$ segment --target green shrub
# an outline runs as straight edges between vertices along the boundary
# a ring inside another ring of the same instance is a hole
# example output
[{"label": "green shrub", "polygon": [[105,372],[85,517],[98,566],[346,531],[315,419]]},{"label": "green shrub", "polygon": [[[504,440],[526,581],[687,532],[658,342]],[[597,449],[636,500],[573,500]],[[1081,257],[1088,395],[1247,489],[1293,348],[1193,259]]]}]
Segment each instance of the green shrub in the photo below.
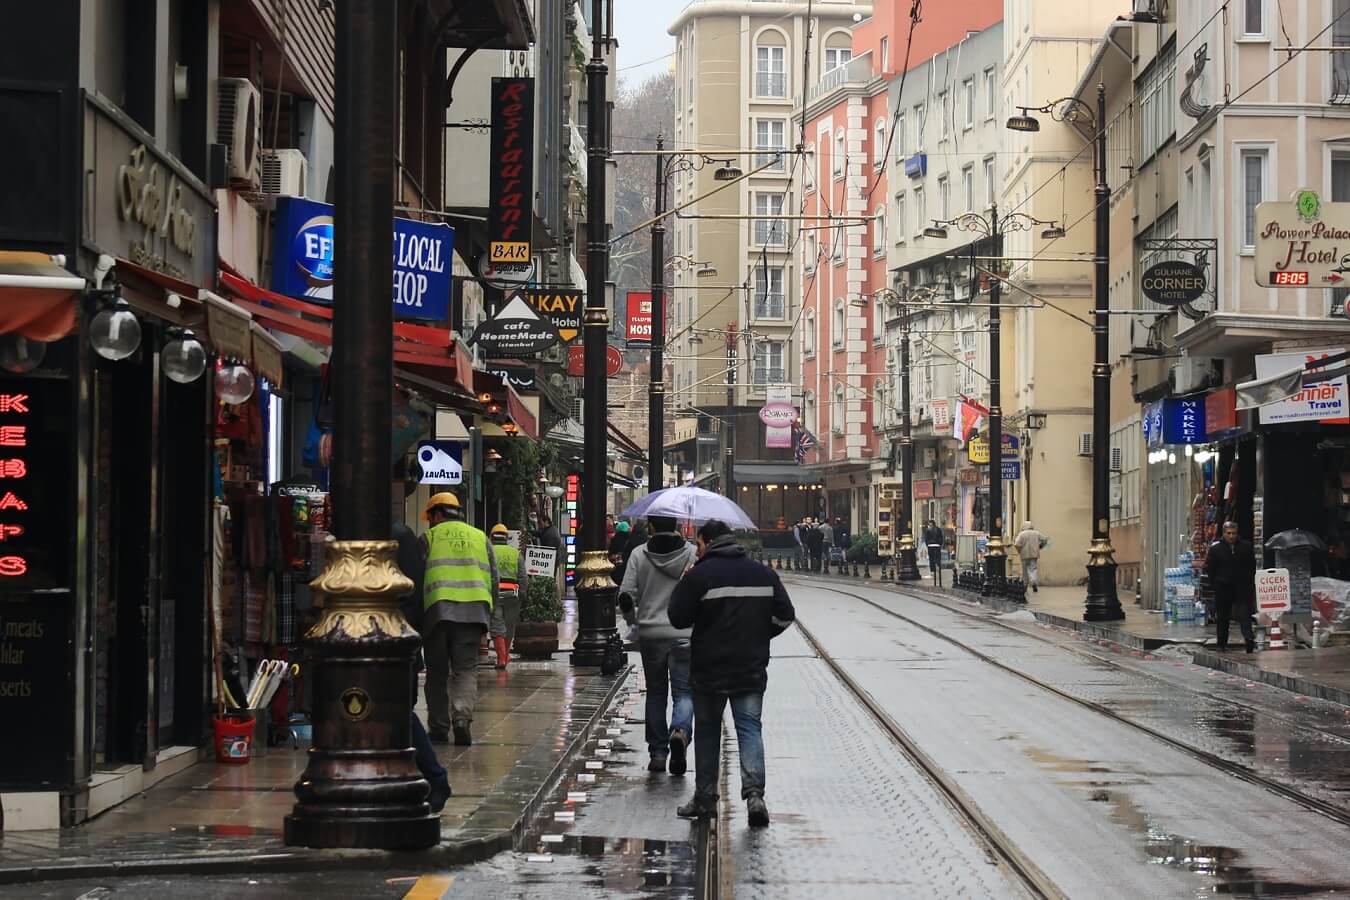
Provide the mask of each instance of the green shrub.
[{"label": "green shrub", "polygon": [[750,553],[756,553],[763,549],[763,541],[761,536],[757,530],[737,530],[734,534],[736,541]]},{"label": "green shrub", "polygon": [[878,535],[868,532],[852,535],[850,545],[846,552],[846,560],[853,562],[879,562],[878,547]]},{"label": "green shrub", "polygon": [[560,622],[564,614],[564,607],[558,593],[557,584],[553,577],[545,576],[533,576],[529,578],[527,596],[522,604],[520,620],[528,622]]}]

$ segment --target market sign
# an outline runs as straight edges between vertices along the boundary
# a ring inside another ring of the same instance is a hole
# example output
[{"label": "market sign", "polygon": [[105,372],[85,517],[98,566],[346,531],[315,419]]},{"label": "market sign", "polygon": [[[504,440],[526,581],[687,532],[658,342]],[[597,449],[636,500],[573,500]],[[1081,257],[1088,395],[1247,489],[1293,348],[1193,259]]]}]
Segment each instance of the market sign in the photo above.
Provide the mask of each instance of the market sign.
[{"label": "market sign", "polygon": [[533,212],[534,140],[534,78],[493,78],[491,90],[491,123],[488,232],[487,236],[489,261],[495,266],[528,266],[531,259],[531,224]]},{"label": "market sign", "polygon": [[[1292,397],[1259,407],[1260,424],[1272,424],[1306,421],[1317,421],[1326,424],[1350,424],[1350,403],[1347,399],[1347,377],[1342,377],[1308,386]],[[1255,374],[1257,379],[1270,378],[1330,356],[1343,353],[1345,348],[1334,348],[1303,350],[1285,353],[1257,355],[1255,359]]]},{"label": "market sign", "polygon": [[1256,206],[1254,268],[1257,284],[1266,287],[1343,287],[1350,272],[1350,202],[1323,202],[1316,191],[1304,189],[1295,192],[1292,201],[1260,203]]},{"label": "market sign", "polygon": [[1166,445],[1198,444],[1207,441],[1205,401],[1201,398],[1166,398],[1154,402],[1145,408],[1143,423],[1144,438],[1149,449],[1156,450]]},{"label": "market sign", "polygon": [[1157,303],[1170,306],[1181,306],[1199,299],[1206,291],[1207,281],[1203,268],[1182,260],[1167,260],[1155,264],[1145,271],[1141,279],[1141,289],[1146,298]]},{"label": "market sign", "polygon": [[[277,197],[273,245],[272,289],[278,293],[302,299],[332,302],[334,279],[337,270],[334,213],[333,205],[303,198]],[[455,231],[451,226],[394,218],[392,241],[393,278],[391,290],[395,316],[437,321],[448,320],[452,261]]]},{"label": "market sign", "polygon": [[580,332],[584,308],[583,291],[570,289],[562,290],[539,288],[524,289],[521,294],[535,310],[549,319],[557,330],[562,343],[572,342]]},{"label": "market sign", "polygon": [[627,295],[627,308],[626,337],[629,344],[650,344],[653,332],[653,301],[651,292],[629,291]]},{"label": "market sign", "polygon": [[558,343],[559,335],[552,323],[543,317],[520,295],[516,295],[491,318],[479,324],[469,341],[481,349],[485,355],[492,357],[525,358],[533,356]]}]

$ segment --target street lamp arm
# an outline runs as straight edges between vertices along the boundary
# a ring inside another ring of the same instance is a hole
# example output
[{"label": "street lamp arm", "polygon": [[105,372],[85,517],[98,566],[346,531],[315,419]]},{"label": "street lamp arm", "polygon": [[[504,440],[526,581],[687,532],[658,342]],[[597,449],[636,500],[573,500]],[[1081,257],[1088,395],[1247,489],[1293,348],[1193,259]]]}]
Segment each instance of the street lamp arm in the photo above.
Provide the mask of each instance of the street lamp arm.
[{"label": "street lamp arm", "polygon": [[1038,107],[1028,106],[1017,106],[1020,114],[1009,119],[1009,126],[1012,130],[1027,131],[1035,131],[1039,129],[1039,125],[1032,114],[1036,113],[1048,115],[1054,120],[1070,124],[1089,141],[1093,140],[1098,128],[1097,117],[1092,107],[1078,97],[1063,97]]}]

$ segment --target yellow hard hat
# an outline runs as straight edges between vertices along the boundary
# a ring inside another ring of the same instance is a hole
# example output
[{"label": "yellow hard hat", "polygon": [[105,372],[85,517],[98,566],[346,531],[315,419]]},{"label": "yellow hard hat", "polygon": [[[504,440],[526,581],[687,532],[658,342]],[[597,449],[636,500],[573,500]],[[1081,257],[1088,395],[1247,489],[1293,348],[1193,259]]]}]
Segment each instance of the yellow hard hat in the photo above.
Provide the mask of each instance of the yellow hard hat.
[{"label": "yellow hard hat", "polygon": [[460,507],[460,502],[456,494],[452,492],[442,492],[432,495],[429,499],[424,512],[424,517],[429,518],[430,513],[434,508],[443,506],[458,510]]},{"label": "yellow hard hat", "polygon": [[499,536],[507,537],[509,533],[507,527],[501,523],[493,525],[490,531],[490,535],[494,537]]}]

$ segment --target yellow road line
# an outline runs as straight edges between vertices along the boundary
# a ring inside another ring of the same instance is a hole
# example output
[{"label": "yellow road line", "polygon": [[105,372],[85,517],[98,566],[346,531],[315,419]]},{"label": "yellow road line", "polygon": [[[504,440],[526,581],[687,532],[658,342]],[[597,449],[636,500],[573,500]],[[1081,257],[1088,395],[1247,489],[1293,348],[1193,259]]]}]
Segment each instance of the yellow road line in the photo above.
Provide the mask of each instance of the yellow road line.
[{"label": "yellow road line", "polygon": [[453,883],[455,877],[446,875],[425,875],[420,877],[404,897],[404,900],[439,900]]}]

